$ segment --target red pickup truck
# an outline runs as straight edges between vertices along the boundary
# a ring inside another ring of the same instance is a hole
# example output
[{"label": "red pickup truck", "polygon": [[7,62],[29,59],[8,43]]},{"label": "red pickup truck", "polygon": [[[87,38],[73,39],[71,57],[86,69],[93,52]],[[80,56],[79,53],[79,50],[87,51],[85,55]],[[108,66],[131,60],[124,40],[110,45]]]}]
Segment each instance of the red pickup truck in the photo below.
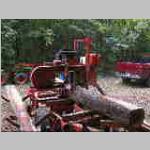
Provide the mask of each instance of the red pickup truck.
[{"label": "red pickup truck", "polygon": [[118,76],[119,75],[125,83],[133,80],[135,81],[139,80],[137,81],[143,81],[144,84],[145,82],[147,86],[150,87],[150,55],[146,55],[149,57],[142,57],[141,59],[134,61],[136,60],[132,61],[118,61],[116,67],[116,71]]}]

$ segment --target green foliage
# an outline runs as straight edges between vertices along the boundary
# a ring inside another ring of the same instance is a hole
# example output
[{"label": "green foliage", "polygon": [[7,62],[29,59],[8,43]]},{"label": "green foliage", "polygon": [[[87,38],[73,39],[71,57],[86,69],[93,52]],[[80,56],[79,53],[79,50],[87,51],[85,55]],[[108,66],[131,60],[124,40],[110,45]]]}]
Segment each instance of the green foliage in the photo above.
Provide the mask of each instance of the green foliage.
[{"label": "green foliage", "polygon": [[150,19],[93,19],[89,20],[79,19],[29,19],[19,19],[21,20],[13,19],[7,19],[1,21],[2,47],[2,67],[10,66],[18,62],[34,62],[49,61],[53,56],[53,50],[63,48],[65,43],[69,49],[72,47],[72,42],[74,38],[81,38],[87,36],[91,36],[94,40],[94,51],[101,53],[102,57],[102,66],[101,64],[103,70],[108,70],[107,68],[111,69],[114,65],[117,58],[117,54],[121,52],[124,49],[128,49],[141,50],[150,49]]},{"label": "green foliage", "polygon": [[54,41],[53,35],[54,37],[53,31],[50,29],[39,28],[38,30],[33,30],[28,34],[28,38],[34,39],[38,41],[37,42],[45,43],[44,44],[44,46],[52,45],[53,39]]},{"label": "green foliage", "polygon": [[12,21],[10,21],[2,20],[1,29],[2,30],[1,33],[1,44],[2,42],[1,51],[1,55],[2,53],[1,59],[2,57],[1,62],[3,67],[4,66],[9,69],[8,66],[10,66],[14,64],[15,62],[15,47],[14,49],[15,45],[16,37],[16,32],[12,27],[12,26],[14,22]]}]

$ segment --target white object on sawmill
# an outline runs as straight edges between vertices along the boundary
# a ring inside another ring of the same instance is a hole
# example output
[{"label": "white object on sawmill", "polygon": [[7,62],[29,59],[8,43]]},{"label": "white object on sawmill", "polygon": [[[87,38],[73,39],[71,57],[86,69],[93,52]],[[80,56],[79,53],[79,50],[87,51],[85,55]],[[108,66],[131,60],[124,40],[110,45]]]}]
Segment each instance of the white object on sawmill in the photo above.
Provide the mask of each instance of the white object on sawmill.
[{"label": "white object on sawmill", "polygon": [[80,57],[80,63],[85,64],[86,64],[86,57]]}]

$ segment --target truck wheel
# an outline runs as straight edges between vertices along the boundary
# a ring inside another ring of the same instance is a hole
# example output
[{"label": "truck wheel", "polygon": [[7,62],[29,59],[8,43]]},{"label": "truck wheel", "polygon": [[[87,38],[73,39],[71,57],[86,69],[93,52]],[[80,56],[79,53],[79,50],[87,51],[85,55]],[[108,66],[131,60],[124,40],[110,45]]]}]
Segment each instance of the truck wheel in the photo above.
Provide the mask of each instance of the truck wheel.
[{"label": "truck wheel", "polygon": [[149,88],[150,86],[150,78],[146,81],[146,84]]},{"label": "truck wheel", "polygon": [[122,78],[123,83],[127,84],[128,83],[130,82],[130,79],[128,78]]}]

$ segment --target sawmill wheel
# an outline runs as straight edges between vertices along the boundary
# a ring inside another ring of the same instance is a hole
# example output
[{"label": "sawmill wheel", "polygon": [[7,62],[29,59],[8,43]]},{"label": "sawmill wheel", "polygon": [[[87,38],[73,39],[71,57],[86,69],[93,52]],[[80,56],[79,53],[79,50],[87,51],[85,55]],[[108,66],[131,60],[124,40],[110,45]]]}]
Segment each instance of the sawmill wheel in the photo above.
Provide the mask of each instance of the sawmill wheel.
[{"label": "sawmill wheel", "polygon": [[25,84],[28,80],[28,75],[25,73],[24,73],[20,72],[22,73],[17,73],[15,76],[14,81],[15,79],[15,83],[20,84]]}]

